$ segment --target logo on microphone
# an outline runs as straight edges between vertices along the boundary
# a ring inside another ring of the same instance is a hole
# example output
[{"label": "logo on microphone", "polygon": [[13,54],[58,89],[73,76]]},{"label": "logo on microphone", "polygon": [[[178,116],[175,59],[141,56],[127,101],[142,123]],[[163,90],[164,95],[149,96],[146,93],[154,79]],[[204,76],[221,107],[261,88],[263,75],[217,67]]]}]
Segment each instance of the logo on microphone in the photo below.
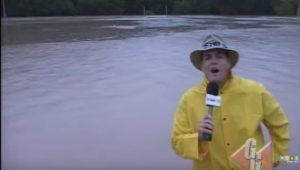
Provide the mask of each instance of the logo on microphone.
[{"label": "logo on microphone", "polygon": [[206,105],[213,106],[220,106],[221,104],[221,97],[220,96],[216,96],[209,94],[207,94],[206,97]]}]

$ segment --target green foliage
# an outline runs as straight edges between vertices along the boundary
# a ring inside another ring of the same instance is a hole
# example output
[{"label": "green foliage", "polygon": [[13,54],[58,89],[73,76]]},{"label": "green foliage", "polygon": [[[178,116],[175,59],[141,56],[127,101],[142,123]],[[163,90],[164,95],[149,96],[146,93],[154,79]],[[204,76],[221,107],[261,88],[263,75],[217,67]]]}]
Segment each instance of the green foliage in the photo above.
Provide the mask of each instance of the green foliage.
[{"label": "green foliage", "polygon": [[9,16],[43,16],[62,15],[74,15],[76,10],[75,9],[74,4],[69,0],[8,0],[10,1],[5,1],[6,3],[6,7],[8,15]]},{"label": "green foliage", "polygon": [[179,1],[175,1],[174,6],[174,13],[177,14],[187,14],[191,13],[193,9],[192,4],[193,3],[189,0],[181,0]]},{"label": "green foliage", "polygon": [[187,14],[230,15],[296,15],[298,6],[298,0],[219,0],[5,0],[5,8],[8,16],[53,16],[76,15],[142,15],[145,9],[146,14],[153,14],[160,15],[165,14],[167,8],[168,10],[168,14]]},{"label": "green foliage", "polygon": [[123,14],[128,15],[142,15],[143,13],[143,3],[142,5],[141,0],[124,0],[123,10]]},{"label": "green foliage", "polygon": [[78,0],[77,8],[79,12],[79,14],[86,15],[117,15],[117,14],[121,15],[123,12],[123,5],[124,1],[122,0]]},{"label": "green foliage", "polygon": [[276,14],[281,15],[296,15],[297,11],[298,4],[298,0],[275,0],[273,3],[273,7],[276,13]]}]

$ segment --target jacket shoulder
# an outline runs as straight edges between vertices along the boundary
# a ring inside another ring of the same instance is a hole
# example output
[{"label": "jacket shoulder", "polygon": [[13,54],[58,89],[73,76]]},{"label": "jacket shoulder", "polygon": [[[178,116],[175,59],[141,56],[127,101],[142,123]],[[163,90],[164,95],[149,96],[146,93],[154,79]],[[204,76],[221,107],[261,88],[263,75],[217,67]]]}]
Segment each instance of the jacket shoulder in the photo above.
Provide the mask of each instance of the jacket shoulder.
[{"label": "jacket shoulder", "polygon": [[192,98],[198,96],[202,94],[205,94],[206,93],[201,86],[202,85],[195,85],[191,87],[185,91],[182,97],[185,98]]},{"label": "jacket shoulder", "polygon": [[242,89],[246,91],[253,92],[261,92],[265,90],[265,88],[263,84],[259,82],[252,80],[244,78],[238,77],[236,77],[237,81],[236,81],[238,84],[241,90]]}]

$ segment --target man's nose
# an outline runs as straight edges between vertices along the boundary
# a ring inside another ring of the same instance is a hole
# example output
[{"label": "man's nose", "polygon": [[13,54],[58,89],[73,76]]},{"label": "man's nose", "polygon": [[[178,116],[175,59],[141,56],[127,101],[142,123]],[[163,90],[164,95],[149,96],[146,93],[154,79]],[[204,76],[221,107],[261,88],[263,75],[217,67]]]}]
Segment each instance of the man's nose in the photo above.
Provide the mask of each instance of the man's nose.
[{"label": "man's nose", "polygon": [[218,60],[216,56],[212,56],[211,61],[211,63],[218,63]]}]

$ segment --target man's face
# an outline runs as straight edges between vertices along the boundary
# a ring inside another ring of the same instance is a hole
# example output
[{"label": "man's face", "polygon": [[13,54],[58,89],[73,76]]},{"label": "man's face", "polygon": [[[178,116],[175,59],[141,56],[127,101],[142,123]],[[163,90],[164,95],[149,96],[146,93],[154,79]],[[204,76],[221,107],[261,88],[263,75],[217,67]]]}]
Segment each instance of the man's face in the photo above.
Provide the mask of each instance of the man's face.
[{"label": "man's face", "polygon": [[209,81],[214,81],[219,83],[224,84],[229,74],[229,72],[231,65],[229,60],[227,56],[225,51],[220,49],[214,49],[210,50],[203,52],[202,61],[202,70]]}]

